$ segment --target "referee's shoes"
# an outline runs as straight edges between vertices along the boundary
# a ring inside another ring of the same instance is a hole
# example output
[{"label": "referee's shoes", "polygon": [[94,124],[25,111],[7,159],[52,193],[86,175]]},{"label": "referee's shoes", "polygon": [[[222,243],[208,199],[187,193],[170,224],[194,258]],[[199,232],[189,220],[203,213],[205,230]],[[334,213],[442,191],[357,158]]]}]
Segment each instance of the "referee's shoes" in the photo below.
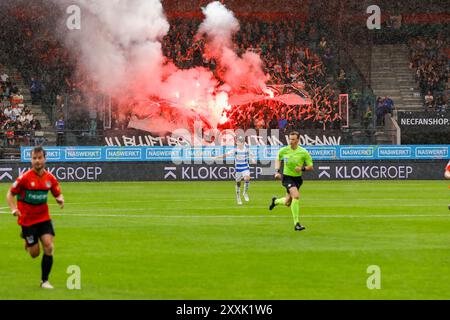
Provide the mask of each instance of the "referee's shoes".
[{"label": "referee's shoes", "polygon": [[297,223],[295,226],[295,231],[301,231],[305,229],[305,227],[301,225],[299,224],[301,223]]},{"label": "referee's shoes", "polygon": [[277,201],[277,197],[273,196],[275,197],[272,197],[272,199],[271,203],[269,207],[269,210],[274,210],[272,209],[276,206],[275,201],[276,199]]}]

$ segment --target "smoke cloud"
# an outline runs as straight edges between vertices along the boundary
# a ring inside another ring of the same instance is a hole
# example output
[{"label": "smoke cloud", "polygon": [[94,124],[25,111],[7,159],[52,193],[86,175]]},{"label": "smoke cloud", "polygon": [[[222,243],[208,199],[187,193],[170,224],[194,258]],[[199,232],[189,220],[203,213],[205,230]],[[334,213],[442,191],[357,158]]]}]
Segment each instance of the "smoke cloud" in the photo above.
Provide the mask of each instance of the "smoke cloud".
[{"label": "smoke cloud", "polygon": [[[169,24],[164,14],[163,8],[160,0],[74,0],[69,2],[81,7],[82,19],[81,30],[68,31],[65,40],[68,47],[77,53],[79,65],[95,82],[99,90],[122,102],[138,101],[135,112],[140,116],[165,117],[164,111],[156,103],[145,103],[156,99],[168,101],[171,107],[176,109],[175,116],[181,119],[177,124],[186,125],[186,118],[200,117],[206,119],[214,128],[221,119],[223,110],[228,107],[228,93],[239,90],[243,85],[263,89],[267,80],[262,68],[262,61],[258,55],[248,51],[240,57],[233,51],[232,37],[239,29],[239,23],[231,11],[217,1],[210,3],[203,11],[205,18],[198,31],[198,36],[205,38],[205,57],[216,59],[219,79],[207,68],[178,69],[162,52],[162,40],[169,30]],[[172,119],[165,121],[152,121],[156,126],[165,127],[170,120],[172,126],[176,126],[177,120]],[[56,3],[62,4],[60,0],[52,0]],[[220,86],[219,80],[226,84]]]},{"label": "smoke cloud", "polygon": [[219,74],[224,82],[228,84],[232,89],[237,90],[242,86],[246,86],[256,88],[263,90],[268,79],[263,70],[263,63],[258,54],[250,51],[245,52],[240,58],[233,49],[232,37],[239,31],[240,27],[239,23],[232,12],[219,2],[215,1],[207,5],[202,11],[205,16],[205,19],[198,29],[198,36],[205,38],[207,42],[205,56],[216,59],[220,70]]}]

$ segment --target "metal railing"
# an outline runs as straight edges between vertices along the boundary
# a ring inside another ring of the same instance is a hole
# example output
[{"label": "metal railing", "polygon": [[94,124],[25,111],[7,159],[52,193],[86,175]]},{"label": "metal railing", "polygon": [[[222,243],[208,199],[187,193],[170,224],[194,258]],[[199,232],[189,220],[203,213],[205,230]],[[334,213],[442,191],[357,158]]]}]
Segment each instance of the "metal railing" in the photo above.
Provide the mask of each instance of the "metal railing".
[{"label": "metal railing", "polygon": [[388,114],[385,115],[385,132],[389,137],[392,143],[393,144],[400,145],[401,143],[401,129],[397,122],[397,112],[398,111],[394,110],[392,115],[388,113]]}]

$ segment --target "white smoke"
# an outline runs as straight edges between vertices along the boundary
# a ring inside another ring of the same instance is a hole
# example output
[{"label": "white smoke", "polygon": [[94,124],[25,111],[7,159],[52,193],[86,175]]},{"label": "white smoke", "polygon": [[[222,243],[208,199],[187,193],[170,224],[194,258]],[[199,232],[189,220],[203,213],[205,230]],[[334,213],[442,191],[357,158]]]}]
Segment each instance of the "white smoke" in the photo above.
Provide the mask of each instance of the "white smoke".
[{"label": "white smoke", "polygon": [[[240,27],[239,23],[232,12],[227,9],[223,4],[218,1],[214,1],[201,10],[205,16],[205,19],[199,27],[198,33],[201,35],[203,34],[207,34],[212,50],[218,50],[222,48],[232,48],[232,36],[239,31]],[[221,52],[214,52],[218,56]]]},{"label": "white smoke", "polygon": [[[110,95],[118,101],[140,100],[144,101],[154,97],[170,101],[179,109],[176,114],[190,116],[195,112],[207,118],[213,127],[221,120],[223,110],[228,107],[227,87],[236,90],[243,84],[263,88],[267,78],[262,69],[262,62],[258,55],[248,51],[240,58],[232,49],[232,37],[239,29],[239,24],[232,12],[217,1],[209,4],[204,10],[206,18],[198,32],[207,38],[206,55],[217,59],[220,78],[226,83],[219,88],[219,82],[210,70],[199,67],[187,70],[178,68],[162,54],[162,40],[169,30],[169,24],[164,14],[161,0],[72,0],[69,4],[75,4],[81,7],[82,20],[81,29],[69,32],[66,40],[67,46],[77,53],[79,63],[101,91]],[[155,104],[144,105],[140,103],[138,108],[146,108],[150,110],[138,110],[140,114],[156,115],[159,111],[151,110]],[[51,0],[58,3],[69,0]]]},{"label": "white smoke", "polygon": [[117,97],[118,92],[139,95],[146,91],[150,93],[157,92],[152,84],[161,82],[160,78],[164,61],[161,49],[161,40],[169,30],[169,25],[163,13],[163,8],[159,0],[79,0],[75,2],[82,8],[82,25],[81,30],[69,33],[68,44],[81,52],[79,60],[100,89]]},{"label": "white smoke", "polygon": [[221,2],[215,1],[202,8],[205,19],[198,29],[198,36],[205,37],[207,42],[205,55],[211,58],[215,58],[221,71],[220,73],[221,79],[235,90],[239,90],[240,86],[247,86],[255,88],[264,89],[268,79],[263,70],[263,64],[258,54],[247,50],[240,58],[233,48],[232,36],[239,31],[240,27],[239,23],[232,12],[225,7]]}]

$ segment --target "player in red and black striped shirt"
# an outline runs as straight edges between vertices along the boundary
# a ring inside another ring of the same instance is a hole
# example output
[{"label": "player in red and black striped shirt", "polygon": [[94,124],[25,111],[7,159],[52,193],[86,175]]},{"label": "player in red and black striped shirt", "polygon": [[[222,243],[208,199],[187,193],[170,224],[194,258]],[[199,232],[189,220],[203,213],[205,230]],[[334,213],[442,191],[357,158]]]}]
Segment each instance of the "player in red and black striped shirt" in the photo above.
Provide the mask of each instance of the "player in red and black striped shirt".
[{"label": "player in red and black striped shirt", "polygon": [[[7,194],[7,201],[13,215],[18,217],[18,223],[22,229],[22,236],[25,240],[25,248],[33,259],[40,255],[39,239],[42,244],[44,253],[41,265],[42,273],[41,284],[41,288],[52,289],[52,285],[47,281],[53,264],[53,258],[54,238],[55,234],[49,213],[47,201],[49,190],[55,198],[58,204],[63,208],[64,206],[64,199],[57,180],[53,175],[45,170],[46,156],[45,150],[41,147],[35,147],[32,152],[32,169],[28,171],[18,178],[10,189]],[[17,204],[14,198],[17,197]]]}]

